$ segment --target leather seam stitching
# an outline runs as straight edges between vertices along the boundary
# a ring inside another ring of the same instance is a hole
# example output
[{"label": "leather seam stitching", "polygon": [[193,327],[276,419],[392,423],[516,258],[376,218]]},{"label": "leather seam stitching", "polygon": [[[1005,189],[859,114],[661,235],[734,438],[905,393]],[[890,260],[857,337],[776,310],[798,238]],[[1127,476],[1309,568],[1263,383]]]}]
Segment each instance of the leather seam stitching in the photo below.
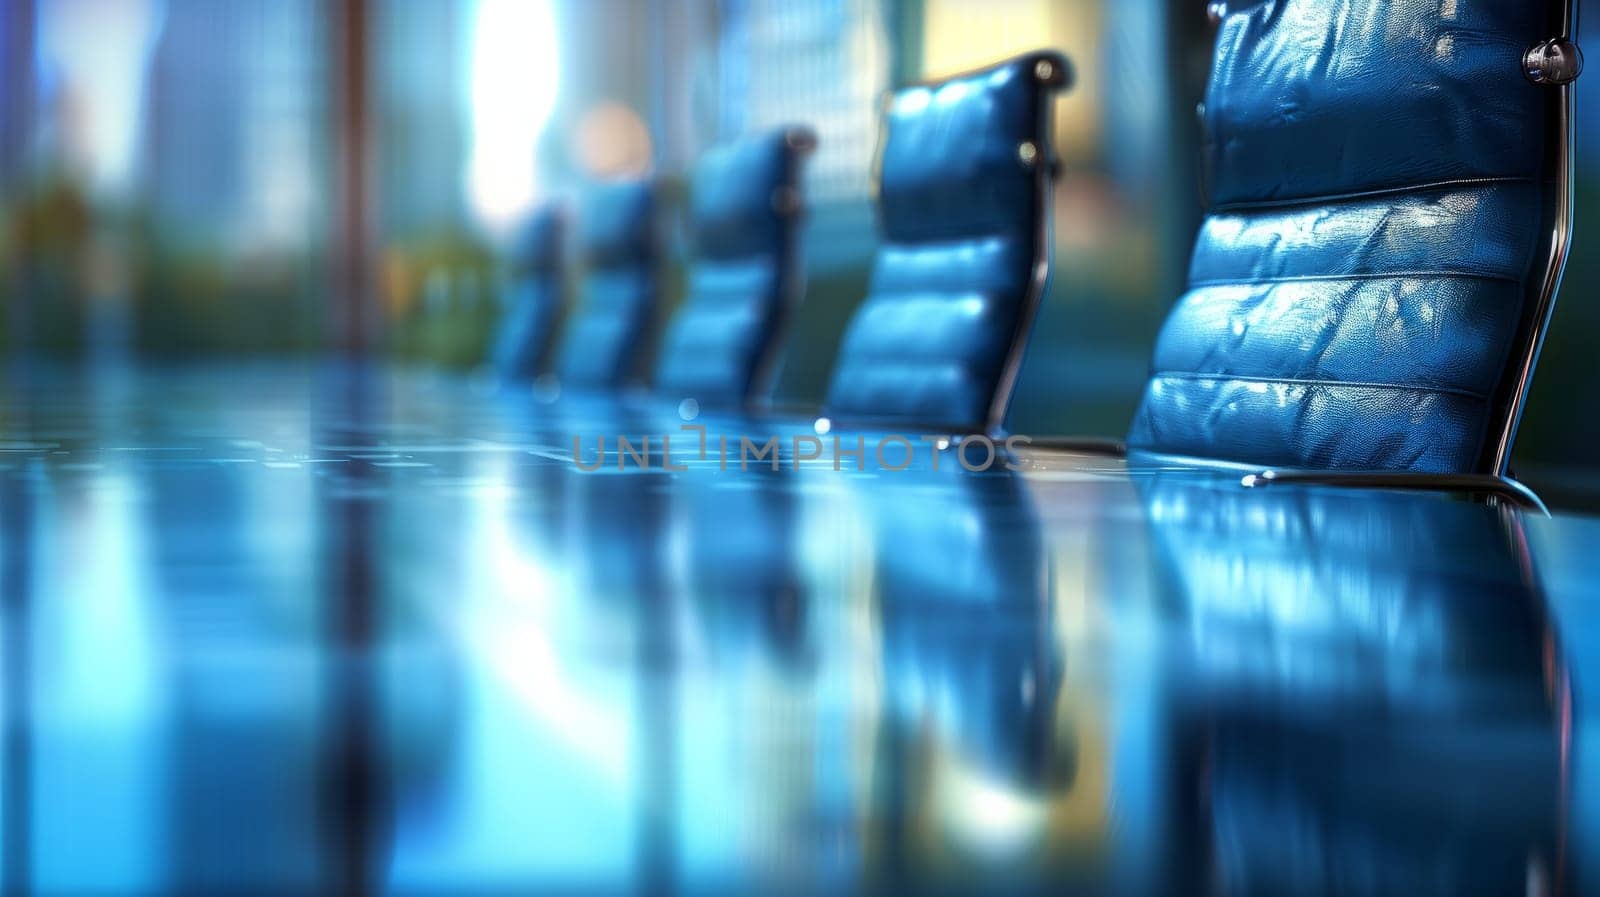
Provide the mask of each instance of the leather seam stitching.
[{"label": "leather seam stitching", "polygon": [[1152,373],[1152,378],[1195,380],[1227,380],[1259,383],[1384,389],[1417,392],[1426,392],[1450,395],[1486,402],[1489,397],[1481,393],[1463,388],[1363,381],[1353,381],[1309,378],[1275,377],[1209,373],[1195,371],[1161,370]]},{"label": "leather seam stitching", "polygon": [[1334,193],[1270,200],[1256,200],[1222,203],[1212,206],[1209,214],[1257,210],[1267,210],[1340,201],[1360,200],[1462,187],[1466,188],[1481,187],[1502,184],[1531,184],[1536,182],[1535,178],[1523,176],[1465,178],[1434,181],[1397,187],[1342,193]]}]

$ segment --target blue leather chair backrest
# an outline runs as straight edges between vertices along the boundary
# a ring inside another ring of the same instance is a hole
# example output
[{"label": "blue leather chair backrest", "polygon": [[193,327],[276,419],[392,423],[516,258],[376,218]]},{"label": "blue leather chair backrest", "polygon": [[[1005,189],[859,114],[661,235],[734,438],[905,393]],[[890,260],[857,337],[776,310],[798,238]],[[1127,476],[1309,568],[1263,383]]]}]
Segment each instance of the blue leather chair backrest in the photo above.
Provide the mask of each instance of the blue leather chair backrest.
[{"label": "blue leather chair backrest", "polygon": [[1524,75],[1524,53],[1561,32],[1563,5],[1535,0],[1232,0],[1223,16],[1203,112],[1210,204],[1193,251],[1189,288],[1170,314],[1154,351],[1151,376],[1130,433],[1130,448],[1161,453],[1288,468],[1503,473],[1505,452],[1544,320],[1547,277],[1559,276],[1557,208],[1564,186],[1564,90],[1534,84]]},{"label": "blue leather chair backrest", "polygon": [[969,431],[997,427],[1003,420],[1013,380],[1048,270],[1050,193],[1052,179],[1051,100],[1071,77],[1066,59],[1055,52],[1037,52],[941,82],[909,87],[893,95],[887,108],[879,160],[878,207],[882,241],[875,260],[869,294],[845,331],[824,413],[843,420],[938,425]]},{"label": "blue leather chair backrest", "polygon": [[770,363],[786,310],[798,298],[800,279],[797,233],[801,202],[799,178],[802,159],[816,144],[810,131],[793,127],[710,150],[695,167],[692,179],[689,215],[695,255],[689,268],[687,296],[668,331],[657,366],[656,389],[675,398],[693,397],[702,405],[737,406],[752,397]]},{"label": "blue leather chair backrest", "polygon": [[565,387],[617,387],[642,374],[648,338],[659,302],[659,235],[656,220],[656,189],[648,179],[597,185],[585,197],[579,225],[579,244],[585,270],[578,303],[563,339],[557,374]]},{"label": "blue leather chair backrest", "polygon": [[556,330],[565,305],[565,272],[564,239],[566,220],[561,207],[551,204],[538,209],[523,226],[514,245],[505,287],[507,307],[493,349],[493,363],[500,375],[507,380],[532,380],[545,372],[550,364]]}]

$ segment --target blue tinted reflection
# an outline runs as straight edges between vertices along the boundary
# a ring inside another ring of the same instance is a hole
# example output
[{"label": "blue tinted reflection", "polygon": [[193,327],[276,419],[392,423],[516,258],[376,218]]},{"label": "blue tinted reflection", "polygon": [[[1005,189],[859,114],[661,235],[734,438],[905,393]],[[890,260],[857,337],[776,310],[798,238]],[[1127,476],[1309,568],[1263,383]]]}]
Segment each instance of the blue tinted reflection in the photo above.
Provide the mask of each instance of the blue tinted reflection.
[{"label": "blue tinted reflection", "polygon": [[577,473],[560,451],[563,428],[660,433],[659,415],[596,402],[556,413],[439,379],[338,372],[147,376],[112,394],[65,382],[12,429],[0,470],[7,729],[0,766],[6,884],[16,893],[221,893],[258,885],[273,893],[969,892],[1218,893],[1581,892],[1591,792],[1571,746],[1586,717],[1568,680],[1582,681],[1585,603],[1542,594],[1586,577],[1585,527],[1432,496],[1279,488],[1245,491],[1228,479],[1090,471],[966,474],[953,465],[884,475],[808,468]]},{"label": "blue tinted reflection", "polygon": [[1564,668],[1552,664],[1554,640],[1519,519],[1509,512],[1432,496],[1273,489],[1262,493],[1157,478],[1143,485],[1153,536],[1181,585],[1176,607],[1188,636],[1191,670],[1173,727],[1177,768],[1193,778],[1191,851],[1227,894],[1329,893],[1502,894],[1534,888],[1545,894],[1564,878],[1562,718],[1569,688]]}]

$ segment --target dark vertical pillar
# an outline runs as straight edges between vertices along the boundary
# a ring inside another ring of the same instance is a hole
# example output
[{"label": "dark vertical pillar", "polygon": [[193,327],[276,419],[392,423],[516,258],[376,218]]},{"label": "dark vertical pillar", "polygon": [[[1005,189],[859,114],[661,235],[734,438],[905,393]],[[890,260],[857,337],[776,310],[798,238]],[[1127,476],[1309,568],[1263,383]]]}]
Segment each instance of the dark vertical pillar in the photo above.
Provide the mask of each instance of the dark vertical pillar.
[{"label": "dark vertical pillar", "polygon": [[378,325],[374,278],[374,229],[377,218],[373,175],[375,158],[372,138],[369,73],[371,57],[371,5],[368,0],[339,0],[330,7],[330,66],[333,121],[331,131],[332,191],[330,265],[331,346],[355,359],[372,351]]},{"label": "dark vertical pillar", "polygon": [[[322,769],[320,795],[326,893],[353,897],[380,894],[389,842],[388,766],[381,735],[383,712],[378,663],[381,617],[378,570],[379,507],[367,495],[379,486],[378,472],[367,459],[350,458],[338,477],[325,480],[317,504],[321,528],[324,680]],[[376,408],[383,403],[377,387],[361,368],[334,365],[325,373],[315,409],[317,437],[326,444],[357,445],[369,438]]]},{"label": "dark vertical pillar", "polygon": [[[321,799],[327,892],[354,897],[375,894],[381,890],[387,809],[375,656],[377,582],[375,565],[376,509],[368,500],[327,494],[320,497],[318,516],[325,528],[322,534],[326,696]],[[331,105],[332,218],[330,232],[329,348],[357,362],[373,353],[379,333],[374,272],[376,207],[370,73],[373,4],[368,0],[335,0],[329,6]],[[364,436],[373,405],[372,384],[360,368],[336,366],[328,371],[322,401],[313,411],[321,438],[338,445]],[[351,482],[364,483],[375,473],[366,461],[352,460],[346,474]]]},{"label": "dark vertical pillar", "polygon": [[[362,897],[382,890],[382,860],[386,854],[386,778],[379,733],[381,716],[373,646],[376,635],[376,509],[366,497],[341,497],[330,483],[330,493],[317,498],[323,558],[322,589],[325,641],[325,702],[323,706],[322,827],[327,892]],[[376,215],[371,90],[372,0],[332,0],[328,5],[328,69],[331,85],[331,154],[330,290],[328,294],[328,344],[333,351],[355,362],[372,355],[379,337],[373,262]],[[338,365],[328,368],[314,415],[317,436],[337,446],[363,437],[374,406],[373,383],[362,368]],[[342,486],[369,481],[374,471],[366,461],[351,459]]]}]

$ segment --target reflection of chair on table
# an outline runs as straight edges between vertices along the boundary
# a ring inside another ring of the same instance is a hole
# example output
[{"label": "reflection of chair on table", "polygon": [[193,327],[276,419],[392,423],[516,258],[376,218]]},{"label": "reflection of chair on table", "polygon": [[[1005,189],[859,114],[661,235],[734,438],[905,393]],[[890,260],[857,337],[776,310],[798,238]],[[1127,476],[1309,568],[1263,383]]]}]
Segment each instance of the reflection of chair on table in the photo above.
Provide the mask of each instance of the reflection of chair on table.
[{"label": "reflection of chair on table", "polygon": [[1353,492],[1303,486],[1248,493],[1226,485],[1157,478],[1142,482],[1154,541],[1179,592],[1176,611],[1189,633],[1194,667],[1176,686],[1197,715],[1177,724],[1179,761],[1194,775],[1206,775],[1194,825],[1209,832],[1209,861],[1229,893],[1521,893],[1534,862],[1554,876],[1562,817],[1559,724],[1568,692],[1565,673],[1546,664],[1558,654],[1516,514],[1428,494]]},{"label": "reflection of chair on table", "polygon": [[716,642],[752,647],[786,665],[808,661],[807,622],[811,601],[800,565],[800,501],[788,472],[757,466],[748,471],[719,477],[707,472],[698,475],[699,481],[675,493],[688,542],[684,581],[706,624],[723,634]]},{"label": "reflection of chair on table", "polygon": [[1071,778],[1071,760],[1054,738],[1056,698],[1061,684],[1062,665],[1051,624],[1052,603],[1040,527],[1028,494],[1017,477],[998,475],[896,479],[889,475],[865,482],[859,493],[874,527],[878,604],[883,630],[886,682],[898,710],[914,715],[932,714],[955,750],[979,764],[989,776],[1014,788],[1035,788]]},{"label": "reflection of chair on table", "polygon": [[1106,870],[1097,858],[1106,837],[1108,769],[1105,735],[1067,688],[1065,657],[1042,532],[1030,493],[1020,479],[1009,474],[957,475],[862,479],[857,499],[874,528],[876,587],[887,703],[878,737],[885,793],[893,796],[884,816],[882,871],[902,891],[1031,893],[1060,891],[1064,879],[1095,893]]}]

